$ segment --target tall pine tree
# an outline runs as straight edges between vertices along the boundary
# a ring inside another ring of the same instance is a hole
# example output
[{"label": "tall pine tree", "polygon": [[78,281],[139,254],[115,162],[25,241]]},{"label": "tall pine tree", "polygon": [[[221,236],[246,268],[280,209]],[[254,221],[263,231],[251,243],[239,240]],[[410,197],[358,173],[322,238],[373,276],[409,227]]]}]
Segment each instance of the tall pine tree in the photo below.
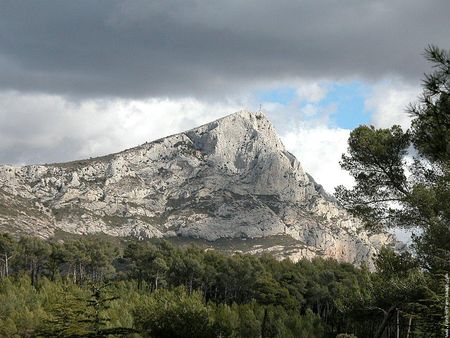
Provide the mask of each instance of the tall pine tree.
[{"label": "tall pine tree", "polygon": [[[448,277],[450,270],[450,83],[450,53],[435,46],[429,46],[425,51],[425,56],[432,64],[433,70],[430,74],[426,74],[423,83],[423,92],[418,102],[410,106],[408,110],[411,117],[411,128],[404,132],[398,125],[387,129],[377,129],[371,126],[361,126],[351,132],[348,155],[343,155],[341,166],[355,178],[356,186],[350,190],[342,186],[337,188],[336,195],[341,204],[354,214],[362,218],[370,229],[399,227],[420,229],[420,233],[414,237],[415,248],[422,265],[440,281],[441,289],[437,290],[442,296],[442,330],[448,338]],[[414,153],[414,159],[411,164],[405,158]]]}]

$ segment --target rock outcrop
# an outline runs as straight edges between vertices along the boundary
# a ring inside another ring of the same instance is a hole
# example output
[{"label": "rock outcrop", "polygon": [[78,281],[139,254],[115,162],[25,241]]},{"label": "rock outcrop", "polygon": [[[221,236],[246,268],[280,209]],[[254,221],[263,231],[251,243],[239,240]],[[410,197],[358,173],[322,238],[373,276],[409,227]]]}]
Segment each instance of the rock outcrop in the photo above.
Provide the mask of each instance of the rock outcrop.
[{"label": "rock outcrop", "polygon": [[[222,239],[247,240],[249,252],[271,251],[279,257],[290,257],[294,260],[304,257],[325,256],[356,264],[368,262],[381,245],[393,243],[392,237],[385,235],[369,235],[358,221],[336,205],[335,201],[303,170],[298,160],[284,148],[273,127],[264,114],[243,111],[226,117],[194,129],[111,155],[92,159],[52,165],[0,166],[0,231],[49,237],[58,230],[79,234],[102,232],[113,236],[156,237],[181,237],[202,239],[212,242]],[[254,239],[266,239],[265,245],[251,245]],[[287,238],[286,242],[271,243],[271,238]]]}]

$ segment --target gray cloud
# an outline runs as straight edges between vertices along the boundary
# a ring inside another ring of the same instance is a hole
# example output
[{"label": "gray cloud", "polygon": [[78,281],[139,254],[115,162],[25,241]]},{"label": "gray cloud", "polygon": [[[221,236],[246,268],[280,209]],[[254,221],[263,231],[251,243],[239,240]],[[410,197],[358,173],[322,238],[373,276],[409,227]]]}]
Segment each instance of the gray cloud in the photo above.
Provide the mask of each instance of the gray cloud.
[{"label": "gray cloud", "polygon": [[355,77],[374,80],[390,75],[397,75],[408,81],[418,81],[427,67],[420,52],[431,42],[448,49],[450,26],[450,2],[446,0],[423,1],[419,0],[350,1],[243,1],[233,0],[220,2],[192,0],[164,1],[33,1],[5,0],[0,3],[0,89],[49,93],[74,97],[106,97],[193,96],[206,98],[233,94],[256,84],[300,78],[320,78],[339,79]]}]

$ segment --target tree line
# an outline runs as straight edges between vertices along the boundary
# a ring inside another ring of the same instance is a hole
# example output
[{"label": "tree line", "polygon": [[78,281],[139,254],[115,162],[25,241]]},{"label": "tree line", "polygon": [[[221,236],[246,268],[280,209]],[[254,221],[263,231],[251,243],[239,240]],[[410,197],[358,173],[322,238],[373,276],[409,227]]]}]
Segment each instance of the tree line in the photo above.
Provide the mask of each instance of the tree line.
[{"label": "tree line", "polygon": [[268,255],[257,256],[240,254],[228,255],[212,250],[207,251],[195,246],[180,247],[163,240],[145,241],[111,239],[94,235],[76,237],[62,241],[25,237],[17,239],[3,233],[0,237],[1,270],[0,293],[0,335],[7,337],[106,337],[110,336],[145,337],[333,337],[346,333],[359,337],[375,337],[382,330],[385,337],[393,337],[398,330],[401,337],[440,337],[443,310],[440,286],[433,276],[421,269],[415,258],[408,253],[399,254],[387,249],[383,249],[376,261],[377,272],[328,259],[301,260],[295,264],[289,260],[279,261]]}]

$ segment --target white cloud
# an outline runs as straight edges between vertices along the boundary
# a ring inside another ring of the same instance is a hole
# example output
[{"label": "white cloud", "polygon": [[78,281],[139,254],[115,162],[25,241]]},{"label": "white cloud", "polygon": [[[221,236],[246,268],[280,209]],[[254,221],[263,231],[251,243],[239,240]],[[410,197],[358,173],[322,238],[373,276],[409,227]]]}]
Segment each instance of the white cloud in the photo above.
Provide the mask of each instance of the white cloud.
[{"label": "white cloud", "polygon": [[319,109],[316,105],[309,103],[307,104],[301,108],[301,110],[304,116],[307,117],[312,117],[317,115]]},{"label": "white cloud", "polygon": [[0,163],[29,163],[71,160],[115,152],[194,127],[242,109],[242,102],[209,103],[190,98],[178,99],[156,98],[144,100],[133,100],[115,99],[106,101],[100,100],[86,100],[79,102],[71,102],[60,96],[37,94],[22,94],[15,92],[1,92],[0,97],[0,134],[2,141],[0,145]]},{"label": "white cloud", "polygon": [[350,130],[322,126],[308,127],[304,126],[293,130],[282,135],[282,140],[288,150],[294,154],[300,161],[304,170],[311,174],[318,183],[322,185],[328,192],[333,193],[336,186],[342,184],[348,187],[353,186],[353,179],[349,174],[341,169],[339,163],[341,156],[347,149],[347,141],[349,136]]},{"label": "white cloud", "polygon": [[327,93],[327,92],[326,88],[319,83],[315,82],[307,82],[300,84],[297,89],[296,92],[298,99],[306,101],[310,103],[317,103],[324,99],[326,97]]},{"label": "white cloud", "polygon": [[397,80],[392,81],[384,81],[377,84],[373,87],[373,93],[368,98],[365,103],[366,110],[373,112],[371,123],[375,126],[381,128],[386,128],[396,124],[402,126],[402,128],[407,129],[410,125],[410,118],[406,111],[407,106],[411,103],[416,101],[420,90],[419,86],[412,86]]}]

